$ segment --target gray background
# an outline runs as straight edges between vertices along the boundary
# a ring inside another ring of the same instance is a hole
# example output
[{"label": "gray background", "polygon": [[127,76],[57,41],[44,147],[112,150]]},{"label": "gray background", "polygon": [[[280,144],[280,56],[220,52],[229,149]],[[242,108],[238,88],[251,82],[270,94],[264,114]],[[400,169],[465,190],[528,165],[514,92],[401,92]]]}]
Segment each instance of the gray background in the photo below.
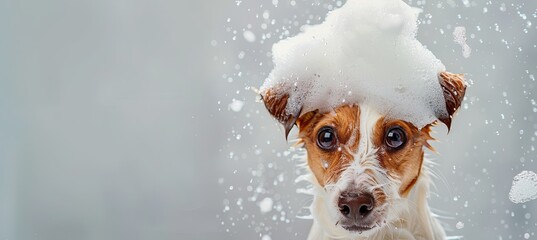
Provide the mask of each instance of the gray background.
[{"label": "gray background", "polygon": [[[250,87],[259,87],[271,69],[270,46],[280,38],[296,34],[302,24],[320,22],[337,1],[188,1],[94,0],[67,1],[1,0],[0,9],[0,239],[262,239],[305,239],[311,221],[297,218],[308,213],[301,208],[309,204],[311,197],[295,191],[304,185],[293,183],[300,172],[278,124],[270,118]],[[434,145],[440,154],[434,154],[437,190],[431,196],[431,205],[443,217],[450,234],[468,239],[524,239],[524,233],[536,240],[537,199],[521,205],[510,203],[508,193],[513,177],[523,170],[537,171],[535,144],[537,127],[534,78],[537,74],[537,1],[468,1],[407,1],[413,6],[423,8],[418,38],[453,72],[465,73],[470,82],[464,107],[459,113],[448,136],[444,127],[438,127]],[[460,46],[454,43],[452,33],[455,26],[466,26],[471,56],[463,59]],[[273,210],[261,214],[258,204],[264,197],[274,200]],[[240,112],[231,111],[228,106],[235,99],[245,102]],[[256,34],[255,42],[247,42],[243,36],[245,28]],[[458,221],[465,225],[460,230],[455,227]],[[262,18],[265,10],[269,13],[268,19]]]}]

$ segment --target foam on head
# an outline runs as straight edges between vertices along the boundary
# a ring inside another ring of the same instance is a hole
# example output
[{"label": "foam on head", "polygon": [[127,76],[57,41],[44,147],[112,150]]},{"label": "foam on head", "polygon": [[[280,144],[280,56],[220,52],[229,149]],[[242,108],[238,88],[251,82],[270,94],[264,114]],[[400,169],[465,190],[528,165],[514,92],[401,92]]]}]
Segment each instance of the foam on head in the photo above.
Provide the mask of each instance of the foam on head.
[{"label": "foam on head", "polygon": [[327,111],[342,105],[355,103],[366,104],[391,117],[411,122],[420,128],[436,120],[438,116],[446,116],[447,112],[441,86],[438,81],[438,73],[445,70],[444,65],[416,39],[418,10],[412,8],[400,0],[348,0],[344,6],[329,13],[322,24],[305,27],[304,31],[297,35],[274,44],[273,55],[274,68],[261,88],[261,92],[281,87],[281,92],[289,95],[286,109],[287,113],[297,113],[301,107],[303,113],[314,110]]}]

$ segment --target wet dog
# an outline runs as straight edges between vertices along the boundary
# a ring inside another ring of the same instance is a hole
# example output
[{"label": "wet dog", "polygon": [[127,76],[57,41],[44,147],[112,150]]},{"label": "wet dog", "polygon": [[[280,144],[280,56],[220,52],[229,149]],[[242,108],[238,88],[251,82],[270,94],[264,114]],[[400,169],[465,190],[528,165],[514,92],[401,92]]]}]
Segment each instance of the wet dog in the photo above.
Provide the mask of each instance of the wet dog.
[{"label": "wet dog", "polygon": [[427,198],[431,181],[424,154],[424,148],[433,149],[427,142],[433,138],[429,134],[431,129],[438,121],[450,128],[452,118],[463,100],[466,88],[462,75],[442,72],[437,76],[449,116],[438,116],[438,120],[420,128],[410,122],[392,118],[379,112],[374,106],[359,103],[345,104],[328,111],[290,112],[286,111],[290,90],[278,85],[261,93],[263,101],[270,114],[285,126],[286,138],[293,126],[299,126],[299,141],[306,150],[310,181],[313,185],[314,199],[310,209],[314,220],[308,239],[445,239],[445,232],[428,207]]}]

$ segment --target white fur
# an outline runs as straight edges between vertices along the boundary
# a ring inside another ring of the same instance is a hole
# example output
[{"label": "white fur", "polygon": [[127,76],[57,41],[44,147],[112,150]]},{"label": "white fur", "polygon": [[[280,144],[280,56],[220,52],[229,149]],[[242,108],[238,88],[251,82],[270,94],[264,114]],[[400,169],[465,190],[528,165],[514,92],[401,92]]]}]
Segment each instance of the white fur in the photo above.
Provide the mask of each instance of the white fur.
[{"label": "white fur", "polygon": [[360,240],[364,239],[372,240],[393,239],[422,240],[437,240],[446,238],[445,232],[436,218],[433,217],[427,203],[427,195],[429,191],[430,178],[427,170],[424,168],[418,181],[411,191],[407,199],[402,199],[398,206],[405,209],[399,213],[393,222],[391,222],[387,225],[383,226],[375,232],[368,236],[360,236],[349,232],[340,227],[337,227],[329,215],[326,200],[318,191],[324,191],[314,178],[312,182],[315,189],[314,200],[310,208],[314,221],[307,240],[328,240],[337,239]]},{"label": "white fur", "polygon": [[[377,150],[373,148],[371,135],[376,122],[382,116],[366,106],[361,106],[360,121],[360,136],[358,149],[354,156],[354,160],[341,175],[336,183],[328,184],[323,188],[317,181],[311,172],[304,178],[313,184],[312,192],[314,199],[310,209],[314,222],[307,240],[321,240],[344,239],[354,240],[369,239],[403,239],[414,240],[425,239],[429,240],[446,238],[444,230],[432,215],[427,203],[427,198],[431,181],[426,163],[422,164],[421,174],[407,198],[400,197],[398,192],[400,182],[387,174],[385,170],[381,168],[375,154]],[[377,187],[381,187],[387,197],[387,204],[375,207],[383,210],[382,221],[373,229],[360,233],[347,231],[336,223],[342,218],[337,205],[340,194],[350,185],[358,189],[370,190]],[[373,170],[377,184],[369,180],[370,176],[363,172],[367,169]],[[344,151],[348,151],[348,146],[344,146]]]}]

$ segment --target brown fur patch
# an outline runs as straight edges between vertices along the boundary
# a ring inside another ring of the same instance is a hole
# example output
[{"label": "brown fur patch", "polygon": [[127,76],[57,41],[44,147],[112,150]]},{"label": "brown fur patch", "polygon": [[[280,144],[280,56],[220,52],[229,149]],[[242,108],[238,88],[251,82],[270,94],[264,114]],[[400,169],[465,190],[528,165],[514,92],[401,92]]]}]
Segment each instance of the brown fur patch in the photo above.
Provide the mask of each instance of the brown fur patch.
[{"label": "brown fur patch", "polygon": [[455,74],[447,72],[441,72],[439,75],[439,82],[442,88],[448,114],[448,116],[439,116],[439,120],[445,124],[450,130],[452,118],[455,113],[459,108],[463,99],[466,91],[466,84],[462,74]]},{"label": "brown fur patch", "polygon": [[301,107],[297,112],[289,113],[287,111],[287,106],[289,98],[289,94],[287,93],[281,92],[282,87],[276,87],[266,91],[261,94],[262,99],[269,113],[283,125],[285,130],[285,136],[286,138],[293,127],[297,119],[301,112]]},{"label": "brown fur patch", "polygon": [[[299,137],[303,143],[308,153],[308,164],[320,185],[323,186],[330,183],[335,183],[348,164],[353,160],[353,153],[357,150],[359,139],[359,122],[360,112],[358,107],[354,105],[349,107],[348,105],[337,108],[334,112],[320,114],[322,113],[314,112],[306,113],[297,120],[297,124],[299,128]],[[317,146],[318,133],[324,126],[329,126],[334,128],[337,140],[337,145],[334,150],[328,151],[322,149]],[[323,160],[327,162],[328,168],[323,167]]]},{"label": "brown fur patch", "polygon": [[[429,134],[430,130],[430,125],[427,126],[420,130],[411,123],[399,120],[390,120],[380,119],[374,128],[373,141],[375,147],[379,149],[377,153],[381,166],[386,169],[391,176],[400,179],[401,183],[399,194],[403,197],[407,195],[416,182],[420,175],[424,156],[423,146],[430,147],[430,145],[426,141],[432,139]],[[385,143],[385,136],[387,131],[393,126],[398,126],[402,128],[406,135],[407,142],[400,149],[390,149]]]}]

